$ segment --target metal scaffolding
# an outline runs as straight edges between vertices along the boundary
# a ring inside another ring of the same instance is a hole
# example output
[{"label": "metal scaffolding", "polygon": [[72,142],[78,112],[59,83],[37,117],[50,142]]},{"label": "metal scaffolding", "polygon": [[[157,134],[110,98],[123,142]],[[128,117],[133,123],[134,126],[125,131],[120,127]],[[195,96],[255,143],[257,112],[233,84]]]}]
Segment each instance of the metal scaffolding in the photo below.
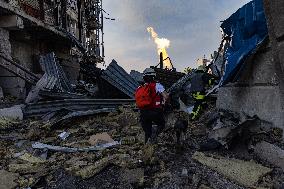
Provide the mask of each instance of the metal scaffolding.
[{"label": "metal scaffolding", "polygon": [[85,0],[85,10],[86,14],[87,30],[86,32],[87,36],[87,62],[95,64],[104,62],[104,43],[103,34],[104,36],[103,27],[103,18],[104,20],[102,5],[102,0]]}]

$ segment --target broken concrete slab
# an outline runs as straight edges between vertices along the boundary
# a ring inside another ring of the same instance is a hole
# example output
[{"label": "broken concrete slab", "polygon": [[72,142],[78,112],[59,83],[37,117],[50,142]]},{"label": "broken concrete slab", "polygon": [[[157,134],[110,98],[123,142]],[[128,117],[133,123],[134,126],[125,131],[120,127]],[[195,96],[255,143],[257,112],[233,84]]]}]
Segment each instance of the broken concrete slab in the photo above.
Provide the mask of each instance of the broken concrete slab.
[{"label": "broken concrete slab", "polygon": [[15,105],[15,106],[8,108],[0,109],[0,118],[9,118],[17,120],[23,120],[23,113],[22,108],[24,108],[24,105]]},{"label": "broken concrete slab", "polygon": [[15,173],[12,173],[5,170],[0,170],[0,189],[12,189],[17,187],[18,185],[15,181],[17,178],[18,180],[19,174]]},{"label": "broken concrete slab", "polygon": [[84,179],[90,178],[92,177],[101,171],[107,166],[111,163],[111,158],[109,157],[105,158],[104,158],[96,162],[92,165],[87,166],[83,168],[76,172],[75,171],[75,175],[79,176]]},{"label": "broken concrete slab", "polygon": [[284,150],[280,148],[279,147],[264,141],[261,142],[256,144],[254,148],[254,152],[262,159],[267,161],[272,164],[283,169],[281,170],[284,170]]},{"label": "broken concrete slab", "polygon": [[36,173],[44,171],[46,168],[44,164],[37,164],[28,163],[24,164],[9,164],[8,167],[9,171],[11,172],[23,174],[34,173]]},{"label": "broken concrete slab", "polygon": [[114,164],[114,165],[123,166],[125,163],[126,165],[126,159],[129,157],[122,154],[115,154],[101,159],[95,162],[94,164],[90,165],[87,166],[75,172],[75,175],[79,176],[84,179],[90,178],[102,171],[105,168],[109,165]]},{"label": "broken concrete slab", "polygon": [[195,152],[192,158],[202,164],[216,171],[226,177],[234,181],[243,186],[248,187],[254,187],[260,179],[261,178],[272,171],[272,169],[268,168],[256,163],[253,161],[245,161],[237,159],[231,158],[227,158],[219,156],[211,157],[205,155],[204,153],[200,152]]},{"label": "broken concrete slab", "polygon": [[90,136],[89,140],[88,140],[91,145],[94,146],[101,144],[112,143],[115,141],[107,134],[109,133],[104,132],[102,133],[101,133]]},{"label": "broken concrete slab", "polygon": [[45,161],[37,157],[35,157],[28,153],[24,153],[23,155],[19,156],[20,159],[26,161],[30,163],[44,163]]}]

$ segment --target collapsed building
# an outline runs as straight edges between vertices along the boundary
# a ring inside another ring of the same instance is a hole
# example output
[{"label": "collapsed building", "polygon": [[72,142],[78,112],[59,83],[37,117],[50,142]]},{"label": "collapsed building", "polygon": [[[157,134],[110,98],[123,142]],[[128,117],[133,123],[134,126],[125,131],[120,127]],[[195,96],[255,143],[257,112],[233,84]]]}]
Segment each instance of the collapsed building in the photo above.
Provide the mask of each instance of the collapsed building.
[{"label": "collapsed building", "polygon": [[104,55],[100,32],[102,31],[102,20],[103,16],[101,4],[103,2],[96,0],[85,1],[69,0],[56,1],[48,0],[0,0],[0,64],[0,73],[1,77],[0,84],[5,94],[9,94],[24,100],[33,85],[43,72],[39,64],[40,56],[53,52],[55,53],[56,57],[70,81],[73,83],[78,79],[80,69],[79,62],[84,61],[88,63],[102,63]]},{"label": "collapsed building", "polygon": [[[96,64],[102,62],[104,57],[103,46],[98,38],[102,28],[101,21],[102,14],[89,14],[101,12],[100,1],[36,1],[20,0],[8,1],[0,0],[0,85],[5,95],[9,94],[26,100],[26,104],[0,109],[0,158],[0,184],[6,188],[159,188],[284,188],[283,135],[283,97],[282,28],[284,3],[280,1],[268,1],[254,0],[240,9],[221,24],[225,34],[218,51],[209,65],[212,73],[221,79],[219,85],[215,86],[208,94],[217,89],[217,109],[214,99],[208,103],[209,106],[199,120],[190,122],[182,155],[175,146],[174,125],[179,118],[189,119],[189,110],[175,112],[171,111],[167,117],[167,125],[165,131],[161,134],[159,143],[155,145],[144,145],[143,131],[138,121],[139,115],[133,101],[134,92],[142,78],[142,74],[133,70],[129,75],[114,59],[105,70],[97,69]],[[167,91],[179,98],[183,87],[189,84],[193,71],[187,74],[177,72],[171,63],[171,70],[163,65],[164,60],[171,61],[168,56],[165,60],[160,53],[160,63],[152,68],[157,72],[157,77],[166,86]],[[228,150],[223,148],[237,135],[237,150],[232,147]],[[211,151],[203,153],[202,144],[209,139]],[[259,126],[277,127],[281,130],[258,130]],[[246,131],[253,131],[247,135],[251,138],[246,138]],[[213,138],[223,145],[215,144]],[[216,145],[220,150],[213,151]],[[245,145],[240,144],[247,139]]]},{"label": "collapsed building", "polygon": [[282,44],[284,31],[282,26],[284,17],[281,9],[284,5],[282,1],[264,1],[264,6],[262,0],[256,0],[249,3],[240,9],[229,18],[223,22],[221,26],[224,31],[225,35],[230,36],[231,43],[226,53],[225,73],[221,82],[221,87],[218,92],[217,107],[221,110],[227,110],[252,117],[256,116],[261,120],[263,125],[268,126],[276,127],[284,129],[284,116],[283,70],[283,65],[282,54],[283,49]]}]

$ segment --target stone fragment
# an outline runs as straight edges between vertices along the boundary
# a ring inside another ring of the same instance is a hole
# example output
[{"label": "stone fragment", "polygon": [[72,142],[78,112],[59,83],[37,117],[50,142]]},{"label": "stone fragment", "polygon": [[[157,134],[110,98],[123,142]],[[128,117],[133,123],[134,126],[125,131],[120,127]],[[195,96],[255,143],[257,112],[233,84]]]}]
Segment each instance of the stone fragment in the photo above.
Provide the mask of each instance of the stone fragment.
[{"label": "stone fragment", "polygon": [[9,172],[5,170],[0,170],[0,189],[11,189],[16,188],[18,184],[15,181],[17,178],[18,180],[19,174]]},{"label": "stone fragment", "polygon": [[127,164],[131,164],[130,160],[128,156],[124,154],[114,154],[114,155],[107,157],[101,159],[91,165],[89,165],[75,172],[75,175],[82,177],[84,179],[90,178],[97,174],[107,167],[108,165],[113,164],[118,166],[127,167]]},{"label": "stone fragment", "polygon": [[261,142],[256,144],[255,148],[254,146],[254,151],[261,159],[265,160],[274,165],[283,169],[281,170],[284,170],[284,150],[274,145],[264,141]]},{"label": "stone fragment", "polygon": [[18,173],[22,174],[33,173],[37,173],[43,171],[45,168],[46,167],[42,164],[37,164],[28,163],[24,164],[12,164],[8,165],[8,168],[10,172]]},{"label": "stone fragment", "polygon": [[89,141],[89,143],[93,146],[95,146],[99,144],[111,143],[115,141],[105,132],[102,132],[104,133],[100,133],[95,135],[90,136]]},{"label": "stone fragment", "polygon": [[23,120],[23,113],[22,109],[24,105],[16,105],[14,106],[13,106],[9,108],[0,109],[0,118],[6,118],[18,120]]},{"label": "stone fragment", "polygon": [[30,163],[44,163],[45,161],[37,157],[35,157],[28,153],[24,153],[23,155],[19,156],[19,158]]},{"label": "stone fragment", "polygon": [[256,185],[260,178],[269,173],[273,170],[271,169],[263,166],[252,161],[245,161],[237,159],[231,158],[232,159],[219,156],[213,157],[206,156],[204,153],[199,152],[195,152],[193,155],[193,159],[206,166],[218,172],[219,173],[243,186],[249,187],[253,187]]}]

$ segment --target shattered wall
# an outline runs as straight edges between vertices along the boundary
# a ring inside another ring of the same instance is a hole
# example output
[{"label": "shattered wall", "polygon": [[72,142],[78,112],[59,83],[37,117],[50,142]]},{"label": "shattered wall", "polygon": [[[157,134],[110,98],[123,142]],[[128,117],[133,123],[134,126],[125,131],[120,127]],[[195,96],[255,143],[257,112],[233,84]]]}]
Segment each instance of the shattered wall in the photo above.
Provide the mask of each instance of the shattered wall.
[{"label": "shattered wall", "polygon": [[[251,116],[257,115],[262,120],[270,123],[274,126],[284,129],[284,113],[283,108],[284,104],[283,97],[284,99],[283,86],[283,58],[280,57],[284,55],[284,40],[284,15],[283,10],[284,6],[284,2],[279,0],[275,1],[265,1],[265,13],[268,21],[269,35],[269,40],[260,47],[255,55],[247,60],[246,65],[242,72],[240,79],[236,82],[228,84],[220,89],[218,95],[217,106],[219,109],[223,109],[245,114]],[[276,28],[277,36],[273,34]]]},{"label": "shattered wall", "polygon": [[[54,51],[67,76],[73,83],[77,78],[79,74],[79,67],[78,54],[80,57],[80,51],[76,48],[74,44],[78,45],[79,40],[78,29],[78,25],[74,31],[70,29],[71,25],[68,25],[65,31],[58,30],[62,23],[62,17],[58,18],[54,14],[57,10],[53,1],[26,0],[22,1],[19,0],[9,1],[0,0],[0,53],[11,60],[12,59],[32,72],[36,74],[43,74],[38,61],[40,56]],[[24,99],[32,86],[23,80],[0,67],[0,85],[6,95],[9,94],[18,98],[19,99]],[[19,73],[23,74],[20,70],[0,58],[0,63],[7,65],[11,69]],[[78,11],[69,12],[74,18],[78,16]],[[56,28],[50,25],[51,23],[56,24],[60,25]],[[49,8],[47,12],[43,12],[43,7]],[[76,34],[76,38],[69,35],[73,35]],[[70,52],[74,48],[75,53]],[[19,26],[18,20],[22,21]],[[49,14],[44,14],[48,12]]]},{"label": "shattered wall", "polygon": [[[5,70],[2,68],[0,68],[0,85],[2,88],[4,93],[7,94],[17,94],[16,96],[18,97],[23,96],[24,93],[23,88],[23,81],[9,72]],[[0,49],[1,53],[5,55],[7,58],[11,58],[12,49],[11,46],[10,40],[9,31],[2,28],[0,28]],[[0,58],[0,63],[3,64],[8,64],[10,68],[11,68],[15,71],[19,72],[19,70],[15,70],[11,65],[1,59]]]},{"label": "shattered wall", "polygon": [[[77,78],[79,73],[79,69],[78,58],[70,56],[70,46],[63,43],[51,43],[49,42],[55,39],[45,40],[40,40],[34,39],[31,35],[27,34],[22,36],[16,31],[10,31],[10,38],[9,33],[7,30],[5,38],[5,43],[0,44],[8,44],[7,57],[11,57],[23,66],[34,73],[38,74],[42,74],[38,60],[39,55],[40,56],[51,52],[55,52],[63,68],[71,82],[74,82]],[[23,80],[4,70],[0,69],[1,80],[0,84],[3,88],[4,92],[7,94],[13,95],[19,99],[24,99],[31,88],[29,84]],[[1,50],[4,47],[0,47]]]}]

